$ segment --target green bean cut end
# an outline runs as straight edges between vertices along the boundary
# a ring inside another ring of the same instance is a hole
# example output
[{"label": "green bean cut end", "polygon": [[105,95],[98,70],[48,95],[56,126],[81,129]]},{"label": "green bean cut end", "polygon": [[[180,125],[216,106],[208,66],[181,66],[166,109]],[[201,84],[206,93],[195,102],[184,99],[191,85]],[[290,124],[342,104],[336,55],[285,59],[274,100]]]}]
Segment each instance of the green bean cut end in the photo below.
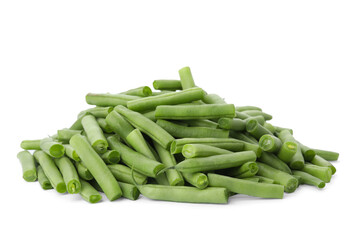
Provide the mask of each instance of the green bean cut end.
[{"label": "green bean cut end", "polygon": [[96,141],[95,141],[92,146],[93,146],[93,148],[97,151],[95,152],[101,153],[105,153],[107,150],[108,145],[107,142],[101,139],[100,139]]},{"label": "green bean cut end", "polygon": [[68,193],[72,194],[76,194],[80,192],[81,188],[80,182],[76,180],[73,180],[69,181],[69,182],[67,186],[67,189]]},{"label": "green bean cut end", "polygon": [[36,171],[30,170],[29,170],[23,173],[23,179],[28,182],[33,182],[37,180],[37,176]]},{"label": "green bean cut end", "polygon": [[273,148],[275,144],[275,140],[270,136],[269,135],[265,135],[263,136],[262,136],[260,140],[259,145],[260,146],[262,150],[267,151],[268,151]]},{"label": "green bean cut end", "polygon": [[59,158],[63,156],[65,152],[65,149],[63,145],[59,144],[55,144],[51,146],[49,150],[50,155],[56,158]]},{"label": "green bean cut end", "polygon": [[57,192],[61,193],[65,193],[67,191],[66,188],[67,190],[65,183],[62,183],[58,184],[55,188]]},{"label": "green bean cut end", "polygon": [[197,187],[200,189],[205,189],[208,185],[209,184],[208,179],[206,175],[202,175],[204,176],[199,176],[197,180]]},{"label": "green bean cut end", "polygon": [[99,202],[102,198],[102,196],[100,195],[93,195],[89,197],[89,202],[91,203],[95,203]]}]

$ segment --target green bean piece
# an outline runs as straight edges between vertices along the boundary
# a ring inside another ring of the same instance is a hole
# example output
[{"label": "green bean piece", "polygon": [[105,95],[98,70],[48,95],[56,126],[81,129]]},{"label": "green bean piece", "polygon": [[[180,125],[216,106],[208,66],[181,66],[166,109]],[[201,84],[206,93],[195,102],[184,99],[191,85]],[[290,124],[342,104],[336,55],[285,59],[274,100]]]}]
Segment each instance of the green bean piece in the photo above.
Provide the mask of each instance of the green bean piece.
[{"label": "green bean piece", "polygon": [[87,137],[91,145],[95,150],[96,152],[101,154],[106,152],[108,147],[108,144],[104,135],[99,125],[94,116],[90,115],[86,115],[82,120],[82,124]]},{"label": "green bean piece", "polygon": [[228,154],[218,155],[200,158],[194,158],[186,159],[175,166],[175,168],[181,172],[187,172],[191,173],[200,172],[205,172],[214,170],[218,170],[236,167],[240,166],[246,162],[252,161],[256,161],[256,156],[254,152],[250,151],[243,151],[245,152],[240,152]]},{"label": "green bean piece", "polygon": [[154,110],[157,106],[162,105],[172,105],[192,102],[194,101],[203,99],[205,93],[201,88],[196,87],[190,88],[179,92],[175,92],[165,93],[160,95],[147,97],[148,98],[143,98],[130,101],[127,104],[127,106],[130,110],[138,112],[144,112]]},{"label": "green bean piece", "polygon": [[228,130],[218,129],[203,127],[188,127],[184,126],[165,120],[160,119],[155,123],[167,132],[172,136],[178,138],[228,138],[229,136],[229,132]]},{"label": "green bean piece", "polygon": [[134,126],[144,133],[157,142],[163,147],[166,149],[169,149],[171,143],[174,139],[171,135],[162,128],[152,121],[145,117],[141,114],[130,110],[122,106],[118,106],[115,108],[115,112],[116,111],[122,115]]},{"label": "green bean piece", "polygon": [[71,130],[83,130],[83,127],[81,122],[83,117],[86,117],[84,116],[91,114],[87,112],[83,112],[83,113],[78,115],[78,119],[73,123],[71,127],[68,128]]},{"label": "green bean piece", "polygon": [[256,174],[255,178],[258,178],[260,183],[262,183],[275,184],[275,180],[261,176],[257,176]]},{"label": "green bean piece", "polygon": [[143,116],[154,122],[156,122],[155,114],[155,110],[151,111],[148,112],[144,113],[143,112]]},{"label": "green bean piece", "polygon": [[128,90],[128,91],[121,93],[123,94],[130,95],[134,96],[147,97],[152,95],[152,90],[147,86],[144,86],[140,87]]},{"label": "green bean piece", "polygon": [[[244,120],[245,120],[251,117],[252,116],[247,115],[246,113],[240,112],[239,112],[235,110],[236,119],[237,118]],[[264,121],[265,123],[265,118]]]},{"label": "green bean piece", "polygon": [[227,150],[215,147],[210,145],[202,144],[187,144],[183,146],[182,151],[182,155],[186,158],[205,157],[216,155],[227,154],[232,153],[232,152]]},{"label": "green bean piece", "polygon": [[245,119],[246,123],[251,120],[255,120],[262,126],[266,125],[265,124],[265,120],[263,116],[259,115],[260,116],[251,116]]},{"label": "green bean piece", "polygon": [[180,80],[155,80],[154,79],[153,84],[154,89],[159,90],[168,90],[173,91],[178,90],[182,90],[182,85]]},{"label": "green bean piece", "polygon": [[275,180],[275,183],[279,184],[284,186],[284,191],[290,193],[294,192],[296,189],[298,185],[298,181],[296,178],[289,174],[269,166],[267,164],[261,163],[257,163],[259,169],[257,175],[269,178]]},{"label": "green bean piece", "polygon": [[114,132],[120,136],[120,138],[125,140],[128,135],[134,130],[134,127],[117,112],[115,111],[114,111],[109,114],[108,115],[105,120],[106,120],[107,124],[112,128]]},{"label": "green bean piece", "polygon": [[[131,174],[131,170],[129,167],[119,164],[115,164],[111,165],[107,165],[109,169],[116,179],[118,181],[132,184],[133,183]],[[137,183],[141,184],[145,184],[147,181],[147,177],[144,175],[135,171],[134,172],[134,177]]]},{"label": "green bean piece", "polygon": [[259,161],[268,165],[274,168],[289,174],[292,174],[292,172],[288,165],[277,157],[276,155],[270,153],[264,152],[263,152],[261,156],[258,160]]},{"label": "green bean piece", "polygon": [[173,154],[182,153],[183,146],[187,144],[204,144],[224,149],[235,152],[242,151],[243,151],[244,147],[244,143],[236,139],[228,138],[185,138],[181,139],[177,139],[172,142],[171,147],[171,153]]},{"label": "green bean piece", "polygon": [[272,135],[272,133],[267,129],[259,124],[255,119],[252,119],[246,122],[246,131],[248,132],[257,139],[260,139],[263,135],[268,134],[268,135]]},{"label": "green bean piece", "polygon": [[255,110],[246,110],[241,112],[244,113],[250,116],[263,116],[265,119],[267,121],[272,119],[272,115],[266,113],[261,111]]},{"label": "green bean piece", "polygon": [[138,172],[150,177],[156,177],[159,172],[160,171],[164,169],[165,167],[164,165],[147,157],[142,154],[135,151],[119,141],[119,140],[114,137],[109,137],[108,139],[111,149],[119,151],[121,156],[122,161],[128,166],[133,168]]},{"label": "green bean piece", "polygon": [[[104,162],[101,158],[92,147],[85,137],[80,135],[74,135],[70,140],[70,144],[75,150],[78,154],[81,159],[104,191],[104,192],[109,200],[112,201],[122,196],[121,190],[116,180]],[[84,126],[86,133],[86,127]]]},{"label": "green bean piece", "polygon": [[114,150],[108,150],[108,151],[102,154],[101,157],[107,165],[108,164],[116,164],[120,162],[120,153],[118,151]]},{"label": "green bean piece", "polygon": [[131,133],[130,132],[126,138],[126,140],[134,150],[142,154],[148,158],[151,159],[156,160],[156,159],[148,144],[141,133],[142,132],[138,129],[134,129]]},{"label": "green bean piece", "polygon": [[267,129],[273,134],[276,132],[276,128],[271,124],[267,122],[266,122],[262,125]]},{"label": "green bean piece", "polygon": [[29,152],[25,150],[26,151],[22,151],[17,154],[17,157],[20,161],[22,167],[23,179],[28,182],[32,182],[36,181],[37,177],[37,173],[35,163],[34,157]]},{"label": "green bean piece", "polygon": [[314,150],[304,145],[299,142],[297,142],[298,146],[300,147],[301,151],[302,154],[304,159],[307,161],[311,161],[315,156],[316,155]]},{"label": "green bean piece", "polygon": [[78,174],[80,177],[81,178],[85,180],[92,180],[93,178],[93,176],[87,167],[81,162],[75,162],[75,164]]},{"label": "green bean piece", "polygon": [[277,152],[277,157],[282,160],[282,161],[286,163],[290,163],[291,160],[296,153],[298,148],[297,144],[293,142],[284,142],[281,147],[278,153]]},{"label": "green bean piece", "polygon": [[[168,168],[176,165],[176,161],[173,155],[168,151],[158,144],[159,143],[154,142],[154,146],[159,156],[161,161],[167,169]],[[182,176],[177,170],[173,169],[169,169],[165,171],[170,186],[183,186],[184,184],[184,180]]]},{"label": "green bean piece", "polygon": [[262,151],[258,144],[254,143],[254,144],[246,142],[246,141],[239,140],[237,141],[242,142],[244,147],[243,148],[244,151],[252,151],[257,155],[255,156],[260,157],[262,155]]},{"label": "green bean piece", "polygon": [[321,157],[317,155],[315,155],[315,156],[310,162],[315,165],[325,167],[329,167],[331,169],[332,173],[332,175],[334,175],[336,171],[336,168],[328,161]]},{"label": "green bean piece", "polygon": [[216,123],[212,121],[204,119],[196,119],[192,120],[188,120],[182,121],[188,124],[190,126],[197,127],[201,127],[216,128],[214,129],[218,128],[219,125]]},{"label": "green bean piece", "polygon": [[82,111],[78,114],[78,118],[79,118],[83,117],[85,113],[90,114],[97,118],[106,118],[107,115],[112,111],[113,111],[113,107],[95,107]]},{"label": "green bean piece", "polygon": [[230,131],[230,134],[229,135],[234,138],[239,140],[244,141],[248,143],[256,144],[257,146],[258,142],[253,137],[249,136],[244,133],[237,131]]},{"label": "green bean piece", "polygon": [[280,139],[272,135],[266,134],[262,136],[259,141],[259,145],[262,150],[266,152],[275,153],[279,152],[282,146],[282,143]]},{"label": "green bean piece", "polygon": [[81,189],[81,186],[78,174],[73,164],[69,158],[65,157],[61,157],[61,158],[54,159],[56,165],[59,169],[63,177],[68,193],[73,194],[79,193]]},{"label": "green bean piece", "polygon": [[98,118],[96,119],[98,123],[98,124],[105,134],[106,133],[113,133],[113,130],[108,123],[107,123],[105,118]]},{"label": "green bean piece", "polygon": [[252,110],[262,111],[262,109],[258,107],[254,106],[236,106],[236,111],[243,112],[243,111]]},{"label": "green bean piece", "polygon": [[301,183],[303,183],[309,185],[315,186],[319,188],[324,188],[325,186],[325,182],[322,180],[313,176],[308,173],[302,171],[294,170],[293,173],[295,176],[299,176],[301,179]]},{"label": "green bean piece", "polygon": [[52,160],[50,156],[43,151],[39,150],[38,150],[34,152],[34,157],[36,158],[43,170],[48,179],[50,180],[51,184],[56,191],[60,193],[65,193],[66,191],[66,186],[62,176],[59,170],[56,166],[54,161]]},{"label": "green bean piece", "polygon": [[51,138],[45,138],[40,141],[40,147],[42,151],[53,157],[58,158],[63,156],[65,152],[65,149],[63,145],[57,142],[56,142]]},{"label": "green bean piece", "polygon": [[221,118],[218,120],[218,124],[220,128],[225,129],[239,131],[243,131],[246,127],[246,123],[244,120],[235,118],[234,119],[228,118]]},{"label": "green bean piece", "polygon": [[42,140],[23,140],[20,145],[22,149],[27,150],[41,150],[40,145],[40,141]]},{"label": "green bean piece", "polygon": [[199,189],[205,189],[208,185],[208,180],[207,175],[206,175],[202,173],[182,173],[183,176],[186,181],[187,182],[193,186]]},{"label": "green bean piece", "polygon": [[37,166],[37,171],[38,181],[42,188],[45,190],[53,189],[53,188],[50,181],[49,180],[45,174],[44,171],[40,165]]},{"label": "green bean piece", "polygon": [[[232,168],[226,169],[221,173],[224,173],[226,175],[239,178],[245,177],[249,177],[253,176],[258,172],[258,168],[256,163],[255,162],[256,158],[254,161],[250,161],[244,162],[241,166]],[[247,174],[243,176],[241,175],[245,173],[247,173]],[[249,172],[249,173],[246,172],[250,171]],[[252,158],[251,160],[253,160]],[[250,176],[247,176],[248,175]]]},{"label": "green bean piece", "polygon": [[308,163],[306,163],[302,170],[302,171],[312,175],[313,176],[322,180],[326,183],[329,183],[331,179],[332,175],[332,170],[328,167],[324,167],[315,165]]},{"label": "green bean piece", "polygon": [[138,189],[135,185],[127,183],[119,182],[118,183],[123,193],[123,197],[124,197],[130,200],[137,200],[140,194],[139,190]]},{"label": "green bean piece", "polygon": [[298,145],[297,151],[296,152],[294,156],[293,156],[288,164],[289,165],[291,169],[299,170],[303,168],[305,163],[305,161],[299,143],[297,143]]},{"label": "green bean piece", "polygon": [[328,161],[334,161],[338,160],[339,154],[340,153],[330,151],[317,149],[312,149],[315,151],[316,155],[317,155],[323,158]]},{"label": "green bean piece", "polygon": [[274,126],[276,130],[276,133],[280,133],[281,131],[286,130],[290,132],[292,136],[293,134],[293,130],[289,128],[285,128],[277,126]]},{"label": "green bean piece", "polygon": [[226,103],[223,98],[222,99],[219,95],[215,94],[206,94],[203,99],[203,101],[207,104],[226,104]]},{"label": "green bean piece", "polygon": [[185,67],[181,69],[180,68],[179,73],[182,89],[186,90],[184,89],[187,89],[192,88],[196,86],[193,79],[191,71],[189,67]]},{"label": "green bean piece", "polygon": [[240,178],[243,180],[255,182],[259,182],[260,180],[261,179],[257,176],[251,176],[253,177]]},{"label": "green bean piece", "polygon": [[154,91],[152,92],[152,96],[156,96],[161,95],[167,93],[171,93],[175,91],[169,90],[163,90],[159,92]]},{"label": "green bean piece", "polygon": [[86,102],[90,105],[94,105],[104,107],[121,105],[126,106],[128,102],[133,100],[140,99],[141,99],[141,97],[123,94],[110,94],[108,93],[102,94],[88,93],[86,96]]},{"label": "green bean piece", "polygon": [[276,184],[258,183],[246,180],[234,178],[217,174],[209,173],[208,176],[209,181],[209,185],[213,187],[223,187],[227,189],[232,192],[243,194],[256,197],[265,198],[279,198],[279,199],[283,198],[284,191],[284,187]]},{"label": "green bean piece", "polygon": [[81,179],[80,180],[81,188],[80,192],[80,196],[85,200],[90,203],[95,203],[99,202],[102,198],[102,197],[96,189],[89,183]]},{"label": "green bean piece", "polygon": [[59,130],[57,132],[57,140],[63,143],[68,143],[70,139],[73,135],[80,134],[81,134],[82,131],[80,130],[76,130],[66,129],[67,128]]}]

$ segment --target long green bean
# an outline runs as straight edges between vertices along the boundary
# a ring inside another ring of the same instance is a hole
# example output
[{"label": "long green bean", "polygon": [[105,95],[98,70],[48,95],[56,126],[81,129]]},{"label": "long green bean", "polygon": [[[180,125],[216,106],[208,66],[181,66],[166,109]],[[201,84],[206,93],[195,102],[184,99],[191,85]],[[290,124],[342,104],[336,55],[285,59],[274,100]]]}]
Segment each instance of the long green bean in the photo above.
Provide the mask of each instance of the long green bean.
[{"label": "long green bean", "polygon": [[86,102],[91,105],[95,105],[104,107],[121,105],[126,106],[128,102],[133,100],[140,99],[141,99],[141,97],[123,94],[110,94],[108,93],[102,94],[88,93],[86,96]]},{"label": "long green bean", "polygon": [[155,80],[154,79],[153,84],[154,89],[159,90],[168,90],[173,91],[178,90],[182,90],[182,85],[180,80]]},{"label": "long green bean", "polygon": [[37,167],[37,171],[38,181],[42,188],[45,190],[53,189],[53,188],[50,181],[49,180],[45,174],[43,169],[42,169],[41,165],[38,165]]},{"label": "long green bean", "polygon": [[232,153],[232,152],[227,150],[215,147],[210,145],[202,144],[186,144],[185,146],[184,144],[182,151],[182,155],[186,158],[204,157],[216,155],[227,154]]},{"label": "long green bean", "polygon": [[189,67],[185,67],[181,69],[180,68],[179,73],[182,89],[187,89],[192,88],[196,86],[193,79],[191,71]]},{"label": "long green bean", "polygon": [[329,167],[331,169],[332,173],[332,175],[335,174],[336,170],[336,168],[328,161],[321,157],[317,155],[315,155],[315,156],[310,162],[315,165],[325,167]]},{"label": "long green bean", "polygon": [[17,154],[17,157],[20,161],[22,167],[23,179],[28,182],[32,182],[36,181],[37,177],[37,173],[35,163],[34,157],[29,152],[25,150],[26,151],[22,151]]},{"label": "long green bean", "polygon": [[78,174],[73,164],[69,158],[65,157],[61,157],[61,158],[54,159],[56,165],[59,169],[63,177],[68,193],[73,194],[79,193],[81,189],[81,186]]},{"label": "long green bean", "polygon": [[45,138],[40,141],[40,147],[42,151],[53,157],[58,158],[63,156],[65,152],[65,149],[63,145],[57,142],[56,142],[51,138]]},{"label": "long green bean", "polygon": [[294,170],[293,173],[295,176],[299,176],[301,180],[299,181],[304,184],[311,185],[315,186],[319,188],[324,188],[325,186],[325,182],[322,180],[313,176],[308,173],[302,171]]},{"label": "long green bean", "polygon": [[96,152],[101,153],[105,153],[107,149],[108,145],[108,144],[104,135],[101,129],[94,116],[90,115],[86,115],[82,120],[82,124],[84,128],[84,130],[91,145],[95,150]]},{"label": "long green bean", "polygon": [[244,143],[236,139],[228,138],[184,138],[182,139],[177,139],[172,142],[171,147],[171,153],[174,154],[181,153],[184,145],[189,144],[204,144],[224,149],[235,152],[244,150]]},{"label": "long green bean", "polygon": [[41,150],[40,145],[40,141],[42,140],[23,140],[20,145],[22,149],[27,150]]},{"label": "long green bean", "polygon": [[316,155],[317,155],[323,158],[328,161],[334,161],[338,160],[339,154],[340,153],[330,151],[317,149],[312,149],[315,151]]},{"label": "long green bean", "polygon": [[302,171],[312,175],[313,176],[322,180],[326,183],[329,183],[331,179],[332,175],[332,170],[328,167],[324,167],[315,165],[308,163],[306,163],[302,170]]},{"label": "long green bean", "polygon": [[80,177],[81,178],[85,180],[92,180],[93,178],[93,176],[87,167],[81,162],[75,162],[75,165],[78,173]]}]

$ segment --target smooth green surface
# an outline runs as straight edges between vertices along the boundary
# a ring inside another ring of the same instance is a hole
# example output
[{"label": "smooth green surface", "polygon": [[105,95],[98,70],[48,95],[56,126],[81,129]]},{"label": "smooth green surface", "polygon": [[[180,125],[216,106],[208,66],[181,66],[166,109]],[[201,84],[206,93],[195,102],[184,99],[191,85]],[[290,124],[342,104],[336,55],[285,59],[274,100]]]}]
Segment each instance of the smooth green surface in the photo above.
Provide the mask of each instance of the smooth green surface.
[{"label": "smooth green surface", "polygon": [[40,147],[42,151],[43,151],[52,157],[57,158],[64,156],[65,150],[64,146],[60,143],[55,141],[51,138],[45,138],[40,141]]},{"label": "smooth green surface", "polygon": [[315,165],[325,167],[329,167],[331,170],[333,175],[334,173],[335,175],[336,169],[329,161],[328,161],[321,157],[317,155],[315,155],[315,156],[310,162]]},{"label": "smooth green surface", "polygon": [[91,105],[101,106],[104,107],[121,105],[126,106],[128,102],[133,100],[140,99],[141,97],[123,94],[111,94],[107,93],[103,94],[89,93],[86,96],[86,102]]},{"label": "smooth green surface", "polygon": [[229,118],[221,118],[218,120],[218,124],[220,128],[225,129],[239,131],[243,131],[246,127],[246,121],[245,121],[241,119],[233,118],[235,119]]},{"label": "smooth green surface", "polygon": [[212,121],[205,119],[189,119],[191,120],[187,120],[181,121],[188,124],[188,126],[197,127],[203,127],[214,128],[218,128],[218,124]]},{"label": "smooth green surface", "polygon": [[[115,164],[111,165],[108,165],[108,167],[116,179],[118,181],[132,184],[133,182],[131,174],[131,170],[129,167],[119,164]],[[135,171],[133,172],[135,180],[139,184],[145,184],[147,181],[147,177],[144,175]]]},{"label": "smooth green surface", "polygon": [[331,179],[332,175],[332,172],[330,168],[328,167],[324,167],[306,163],[302,170],[302,171],[312,175],[313,176],[322,180],[326,183],[329,183]]},{"label": "smooth green surface", "polygon": [[168,90],[173,91],[178,90],[182,90],[182,85],[180,80],[155,80],[154,79],[153,84],[154,89],[159,90]]},{"label": "smooth green surface", "polygon": [[272,135],[272,133],[267,129],[258,123],[259,122],[254,119],[252,119],[246,122],[246,131],[250,133],[251,135],[257,139],[259,139],[264,135],[269,134],[267,135]]},{"label": "smooth green surface", "polygon": [[319,188],[324,188],[325,186],[325,182],[322,180],[313,176],[308,173],[302,171],[294,170],[293,173],[295,176],[299,176],[301,180],[299,181],[303,184],[311,185],[315,186]]},{"label": "smooth green surface", "polygon": [[113,133],[113,130],[108,123],[107,123],[105,118],[98,118],[96,119],[99,125],[105,134],[106,133]]},{"label": "smooth green surface", "polygon": [[316,154],[314,150],[304,145],[299,142],[297,142],[298,146],[300,149],[304,159],[307,161],[311,161],[314,158]]},{"label": "smooth green surface", "polygon": [[140,194],[140,193],[138,189],[135,185],[127,183],[119,182],[118,183],[123,193],[123,197],[124,197],[131,200],[137,200]]},{"label": "smooth green surface", "polygon": [[130,134],[134,129],[134,127],[122,116],[118,113],[119,112],[114,111],[109,114],[108,115],[105,120],[112,130],[123,139],[125,140],[129,133]]},{"label": "smooth green surface", "polygon": [[92,180],[93,178],[93,176],[89,170],[85,165],[84,167],[84,163],[80,162],[75,162],[75,165],[78,173],[80,177],[81,178],[85,180]]},{"label": "smooth green surface", "polygon": [[152,90],[147,86],[144,86],[140,87],[128,90],[128,91],[121,93],[123,94],[137,96],[143,97],[147,97],[152,95]]},{"label": "smooth green surface", "polygon": [[257,161],[264,163],[274,168],[287,173],[290,174],[292,174],[292,172],[288,165],[281,160],[275,155],[271,153],[269,153],[263,152],[262,155]]},{"label": "smooth green surface", "polygon": [[70,159],[66,157],[62,157],[60,158],[54,159],[56,165],[59,169],[63,177],[68,193],[73,194],[79,193],[81,189],[81,186],[78,174],[75,167],[74,166]]},{"label": "smooth green surface", "polygon": [[133,149],[138,152],[151,159],[156,160],[154,153],[151,150],[148,144],[141,133],[142,132],[138,129],[134,129],[131,133],[130,132],[126,138],[126,140]]},{"label": "smooth green surface", "polygon": [[183,138],[181,139],[177,139],[172,142],[171,147],[171,153],[174,154],[181,153],[184,145],[189,144],[204,144],[224,149],[235,152],[244,150],[244,143],[236,139],[228,138]]},{"label": "smooth green surface", "polygon": [[42,165],[38,165],[37,167],[37,171],[38,181],[42,188],[42,189],[46,190],[53,189],[53,188],[50,181],[45,174],[41,166]]},{"label": "smooth green surface", "polygon": [[182,89],[186,90],[184,89],[187,89],[192,88],[196,86],[193,79],[191,71],[189,67],[185,67],[181,69],[180,68],[179,73]]},{"label": "smooth green surface", "polygon": [[91,115],[86,115],[82,120],[82,124],[88,140],[97,153],[105,153],[107,150],[108,144],[104,135],[95,117]]},{"label": "smooth green surface", "polygon": [[206,174],[200,173],[189,173],[183,172],[182,174],[186,182],[187,182],[197,188],[202,189],[206,188],[208,185],[208,179]]},{"label": "smooth green surface", "polygon": [[99,202],[102,198],[102,197],[96,189],[89,183],[83,180],[80,180],[81,186],[80,196],[85,200],[90,203],[95,203]]},{"label": "smooth green surface", "polygon": [[219,95],[215,94],[206,94],[203,99],[203,101],[207,104],[226,104],[226,103],[223,98],[222,99]]},{"label": "smooth green surface", "polygon": [[296,143],[292,142],[284,142],[281,147],[278,153],[277,152],[277,157],[282,160],[282,161],[286,163],[290,163],[291,160],[293,156],[297,153],[298,147]]},{"label": "smooth green surface", "polygon": [[65,152],[66,156],[74,160],[75,161],[79,162],[80,160],[79,156],[78,155],[74,149],[73,147],[68,144],[64,144],[63,146],[65,147]]},{"label": "smooth green surface", "polygon": [[266,152],[275,153],[279,152],[281,148],[282,144],[282,143],[280,139],[272,135],[266,134],[261,137],[259,141],[259,145],[262,150]]},{"label": "smooth green surface", "polygon": [[236,106],[236,111],[242,112],[244,111],[251,110],[255,110],[262,111],[262,109],[258,107],[254,106]]},{"label": "smooth green surface", "polygon": [[249,161],[243,163],[241,166],[233,168],[226,169],[223,171],[226,175],[239,178],[249,177],[253,176],[258,172],[258,168],[256,163],[254,159],[249,159]]},{"label": "smooth green surface", "polygon": [[35,160],[32,154],[29,152],[25,150],[26,151],[22,151],[17,154],[17,158],[18,158],[20,162],[22,167],[23,179],[28,182],[32,182],[36,181],[37,177],[37,173],[35,164]]},{"label": "smooth green surface", "polygon": [[244,113],[250,116],[263,116],[265,119],[267,121],[272,119],[272,116],[271,115],[261,111],[255,110],[246,110],[241,112]]},{"label": "smooth green surface", "polygon": [[66,129],[67,128],[59,130],[57,132],[57,140],[63,143],[68,143],[70,139],[73,135],[80,134],[81,134],[82,131],[80,130],[76,130]]},{"label": "smooth green surface", "polygon": [[21,143],[20,147],[25,150],[41,150],[40,145],[40,141],[42,140],[23,140]]},{"label": "smooth green surface", "polygon": [[339,154],[339,153],[331,151],[316,149],[312,149],[315,151],[316,155],[317,155],[323,158],[328,161],[334,161],[338,160]]},{"label": "smooth green surface", "polygon": [[298,145],[297,150],[293,157],[291,159],[289,163],[287,164],[289,165],[291,169],[299,170],[303,168],[305,163],[304,157],[303,156],[302,151],[299,144]]},{"label": "smooth green surface", "polygon": [[90,114],[97,118],[106,118],[106,117],[113,109],[113,107],[92,107],[94,108],[87,109],[83,111],[82,111],[78,114],[78,118],[81,118],[85,113]]},{"label": "smooth green surface", "polygon": [[182,151],[182,155],[186,158],[204,157],[216,155],[227,154],[232,153],[232,152],[227,150],[215,147],[210,145],[202,144],[187,144],[183,146]]},{"label": "smooth green surface", "polygon": [[275,182],[275,180],[261,176],[257,176],[257,175],[254,177],[259,179],[259,182],[264,183],[274,184]]}]

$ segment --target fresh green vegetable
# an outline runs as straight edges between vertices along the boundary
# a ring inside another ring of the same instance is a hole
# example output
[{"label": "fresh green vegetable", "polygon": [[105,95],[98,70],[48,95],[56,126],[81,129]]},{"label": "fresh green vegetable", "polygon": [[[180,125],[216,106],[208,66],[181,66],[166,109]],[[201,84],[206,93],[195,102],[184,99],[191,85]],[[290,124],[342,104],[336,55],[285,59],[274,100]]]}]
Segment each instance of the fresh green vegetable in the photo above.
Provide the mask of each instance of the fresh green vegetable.
[{"label": "fresh green vegetable", "polygon": [[90,115],[86,115],[82,120],[82,124],[88,140],[97,153],[105,153],[107,150],[108,144],[104,135],[99,125],[94,116]]},{"label": "fresh green vegetable", "polygon": [[73,147],[68,144],[64,144],[63,146],[65,147],[65,152],[66,156],[70,158],[75,161],[79,162],[80,160],[79,156],[78,155],[74,149]]},{"label": "fresh green vegetable", "polygon": [[227,154],[232,153],[232,152],[227,150],[216,147],[210,145],[202,144],[187,144],[183,146],[182,150],[182,154],[185,158],[189,158],[204,157],[216,155]]},{"label": "fresh green vegetable", "polygon": [[[116,179],[118,181],[126,183],[133,183],[131,174],[131,170],[129,167],[119,164],[115,164],[111,165],[107,165],[109,169]],[[147,181],[147,177],[144,175],[135,171],[133,172],[134,176],[134,177],[137,183],[141,184],[145,184]]]},{"label": "fresh green vegetable", "polygon": [[187,89],[192,88],[196,86],[193,79],[191,71],[189,67],[185,67],[181,69],[180,68],[179,72],[181,83],[182,89]]},{"label": "fresh green vegetable", "polygon": [[197,188],[201,189],[205,189],[208,185],[208,180],[207,175],[206,175],[202,173],[191,173],[183,172],[182,175],[186,181],[187,182]]},{"label": "fresh green vegetable", "polygon": [[23,140],[20,145],[22,149],[27,150],[41,150],[40,145],[41,140]]},{"label": "fresh green vegetable", "polygon": [[262,136],[259,141],[259,145],[262,150],[266,152],[275,153],[279,152],[281,148],[282,144],[281,140],[273,135],[266,134]]},{"label": "fresh green vegetable", "polygon": [[108,123],[107,123],[105,118],[99,118],[95,119],[97,120],[99,126],[100,126],[104,133],[113,133],[113,130]]},{"label": "fresh green vegetable", "polygon": [[61,157],[61,158],[54,159],[56,165],[59,169],[63,177],[68,193],[73,194],[79,193],[81,189],[81,186],[78,174],[73,164],[69,158],[65,157]]},{"label": "fresh green vegetable", "polygon": [[299,176],[301,180],[300,181],[300,182],[308,185],[312,185],[317,187],[320,188],[324,188],[325,186],[325,182],[322,180],[313,176],[308,173],[302,171],[294,170],[293,173],[295,176]]},{"label": "fresh green vegetable", "polygon": [[50,181],[49,180],[45,174],[43,169],[42,169],[41,165],[38,165],[37,167],[37,171],[38,181],[42,188],[45,190],[53,189],[53,188]]},{"label": "fresh green vegetable", "polygon": [[63,145],[57,142],[56,142],[51,138],[45,138],[40,141],[40,147],[42,151],[43,151],[52,157],[58,158],[63,156],[65,152],[65,149]]},{"label": "fresh green vegetable", "polygon": [[106,164],[116,164],[120,162],[120,153],[118,151],[114,150],[107,150],[105,153],[101,154],[101,158],[103,159]]},{"label": "fresh green vegetable", "polygon": [[147,86],[144,86],[140,87],[128,90],[128,91],[121,93],[123,94],[137,96],[143,97],[147,97],[152,95],[152,90]]},{"label": "fresh green vegetable", "polygon": [[110,113],[109,113],[105,120],[112,130],[122,138],[120,139],[124,139],[125,140],[130,133],[134,130],[133,126],[126,120],[125,120],[123,116],[121,116],[118,112],[114,111]]},{"label": "fresh green vegetable", "polygon": [[203,144],[220,148],[235,152],[244,150],[244,143],[238,140],[229,138],[183,138],[181,139],[177,139],[172,142],[171,147],[171,153],[174,154],[181,153],[184,145],[189,144]]},{"label": "fresh green vegetable", "polygon": [[242,112],[244,111],[251,110],[255,110],[262,111],[262,109],[258,107],[254,106],[236,106],[236,111]]},{"label": "fresh green vegetable", "polygon": [[313,159],[310,162],[315,165],[325,167],[329,167],[331,170],[333,175],[334,173],[335,175],[336,169],[329,161],[328,161],[321,157],[317,155],[315,155]]},{"label": "fresh green vegetable", "polygon": [[80,162],[75,162],[75,165],[78,173],[80,177],[81,178],[85,180],[91,180],[93,179],[93,175],[92,175],[89,170],[85,165],[84,167],[84,163]]},{"label": "fresh green vegetable", "polygon": [[25,150],[26,151],[22,151],[17,154],[17,157],[20,161],[22,168],[23,175],[23,179],[28,182],[32,182],[36,181],[37,177],[37,173],[35,163],[34,157],[29,152]]},{"label": "fresh green vegetable", "polygon": [[263,135],[267,134],[272,135],[272,134],[269,130],[265,128],[261,125],[254,119],[252,119],[246,122],[246,131],[248,132],[257,139],[260,139]]},{"label": "fresh green vegetable", "polygon": [[168,90],[173,91],[178,90],[182,90],[182,85],[180,80],[155,80],[154,79],[153,84],[154,89],[159,90]]},{"label": "fresh green vegetable", "polygon": [[63,143],[68,143],[70,139],[73,135],[80,134],[81,134],[82,131],[80,130],[62,129],[57,131],[57,140]]},{"label": "fresh green vegetable", "polygon": [[306,163],[303,168],[302,171],[312,175],[313,176],[322,180],[326,183],[329,183],[331,179],[332,175],[332,170],[328,167],[324,167]]},{"label": "fresh green vegetable", "polygon": [[292,174],[292,172],[288,165],[281,160],[276,156],[274,154],[263,152],[260,158],[258,158],[258,161],[266,164],[274,168],[289,174]]},{"label": "fresh green vegetable", "polygon": [[102,197],[94,187],[89,183],[85,181],[80,179],[81,188],[80,193],[80,195],[82,198],[90,203],[95,203],[99,202],[102,198]]},{"label": "fresh green vegetable", "polygon": [[246,127],[246,121],[241,119],[233,118],[235,119],[227,118],[221,118],[218,120],[218,124],[220,128],[225,129],[239,131],[243,131]]},{"label": "fresh green vegetable", "polygon": [[91,105],[101,106],[104,107],[121,105],[126,106],[128,102],[133,100],[140,99],[141,99],[141,97],[123,94],[111,94],[107,93],[103,94],[98,94],[90,93],[86,95],[86,102]]},{"label": "fresh green vegetable", "polygon": [[113,109],[113,107],[95,107],[93,108],[92,108],[82,111],[78,114],[78,118],[82,118],[85,114],[90,114],[97,118],[106,118],[106,117]]},{"label": "fresh green vegetable", "polygon": [[328,161],[334,161],[338,160],[339,154],[340,153],[330,151],[317,149],[313,149],[315,152],[315,154],[323,158]]}]

